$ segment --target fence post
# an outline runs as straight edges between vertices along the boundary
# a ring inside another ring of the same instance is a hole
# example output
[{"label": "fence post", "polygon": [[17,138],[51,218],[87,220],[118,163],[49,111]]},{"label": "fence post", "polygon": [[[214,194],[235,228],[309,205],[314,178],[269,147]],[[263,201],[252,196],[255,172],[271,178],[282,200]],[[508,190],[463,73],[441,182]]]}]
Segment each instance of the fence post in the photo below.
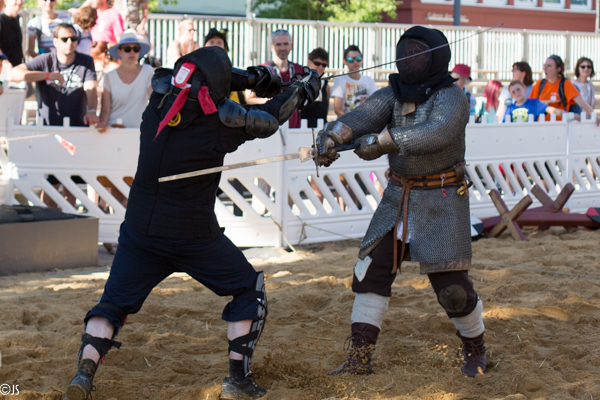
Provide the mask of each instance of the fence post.
[{"label": "fence post", "polygon": [[[374,65],[380,64],[382,59],[382,27],[376,22],[374,27],[375,33],[375,50],[373,54],[373,61]],[[381,74],[382,73],[378,72],[374,75],[377,79],[381,79]]]},{"label": "fence post", "polygon": [[530,36],[529,31],[528,33],[526,29],[523,29],[523,54],[522,61],[529,62],[529,40]]},{"label": "fence post", "polygon": [[565,33],[566,46],[565,49],[565,71],[570,71],[572,62],[571,58],[572,40],[572,34],[567,31]]},{"label": "fence post", "polygon": [[[477,70],[481,70],[485,68],[485,61],[484,57],[485,49],[485,37],[486,33],[482,34],[477,35],[478,41],[478,53],[476,58],[477,60]],[[477,76],[480,80],[481,79],[483,74],[480,72],[478,72]],[[481,32],[481,28],[478,28],[478,31]]]},{"label": "fence post", "polygon": [[317,36],[316,39],[316,47],[319,47],[324,48],[324,28],[322,24],[317,19],[314,24]]}]

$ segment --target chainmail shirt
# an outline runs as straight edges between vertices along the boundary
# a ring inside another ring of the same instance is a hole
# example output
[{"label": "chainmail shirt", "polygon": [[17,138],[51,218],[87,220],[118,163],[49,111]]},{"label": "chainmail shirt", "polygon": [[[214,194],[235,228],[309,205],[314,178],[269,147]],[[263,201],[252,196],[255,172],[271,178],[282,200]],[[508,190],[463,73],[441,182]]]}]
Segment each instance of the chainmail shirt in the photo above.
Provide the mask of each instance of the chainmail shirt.
[{"label": "chainmail shirt", "polygon": [[[451,85],[436,92],[426,102],[416,104],[415,111],[402,116],[403,103],[396,100],[392,88],[388,86],[378,91],[352,112],[341,117],[339,121],[351,128],[354,139],[367,134],[381,132],[387,124],[391,124],[390,132],[399,151],[388,155],[391,170],[404,177],[431,175],[451,168],[465,159],[465,128],[469,118],[469,106],[465,95],[457,85]],[[410,250],[412,261],[419,261],[427,265],[427,272],[467,268],[472,254],[471,246],[469,200],[467,196],[457,194],[457,187],[447,187],[445,198],[441,189],[422,190],[417,188],[410,191],[408,210],[408,227],[410,234]],[[401,187],[390,181],[381,201],[374,215],[361,245],[361,258],[365,257],[371,248],[394,227],[400,199]]]}]

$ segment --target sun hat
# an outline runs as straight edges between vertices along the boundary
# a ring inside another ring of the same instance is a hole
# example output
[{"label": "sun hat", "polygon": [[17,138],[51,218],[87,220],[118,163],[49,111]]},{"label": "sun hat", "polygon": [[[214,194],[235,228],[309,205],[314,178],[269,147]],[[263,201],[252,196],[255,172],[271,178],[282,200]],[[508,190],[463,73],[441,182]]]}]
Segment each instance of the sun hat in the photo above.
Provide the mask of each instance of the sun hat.
[{"label": "sun hat", "polygon": [[472,80],[471,75],[471,69],[468,65],[464,64],[456,64],[454,68],[453,68],[451,72],[455,72],[469,79],[470,80]]},{"label": "sun hat", "polygon": [[228,53],[229,51],[227,38],[228,30],[226,29],[217,30],[216,28],[211,28],[206,36],[205,35],[204,42],[204,46],[205,46],[207,42],[215,36],[221,38],[224,42],[225,49]]},{"label": "sun hat", "polygon": [[120,38],[119,43],[110,47],[108,51],[111,57],[115,59],[120,59],[118,52],[119,47],[126,44],[138,44],[140,47],[139,60],[148,53],[150,49],[150,45],[144,41],[142,37],[138,35],[136,31],[132,29],[128,29],[123,32]]}]

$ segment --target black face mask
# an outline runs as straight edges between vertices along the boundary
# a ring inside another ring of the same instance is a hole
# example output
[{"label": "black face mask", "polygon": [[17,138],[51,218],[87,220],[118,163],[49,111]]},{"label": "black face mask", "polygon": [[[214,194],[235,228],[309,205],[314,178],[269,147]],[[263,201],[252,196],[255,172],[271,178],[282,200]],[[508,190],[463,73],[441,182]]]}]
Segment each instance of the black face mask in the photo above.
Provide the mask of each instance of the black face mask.
[{"label": "black face mask", "polygon": [[419,103],[424,102],[438,90],[451,84],[455,81],[448,73],[448,68],[451,54],[447,39],[441,31],[418,26],[414,26],[404,33],[397,45],[396,58],[404,60],[396,62],[399,73],[390,75],[390,83],[398,100],[404,102],[414,102]]},{"label": "black face mask", "polygon": [[411,57],[404,60],[396,62],[398,71],[403,82],[407,84],[416,84],[426,80],[429,74],[432,62],[431,52],[424,53],[425,51],[430,50],[430,46],[426,43],[418,39],[409,38],[400,41],[398,45],[398,53],[403,55],[399,57]]}]

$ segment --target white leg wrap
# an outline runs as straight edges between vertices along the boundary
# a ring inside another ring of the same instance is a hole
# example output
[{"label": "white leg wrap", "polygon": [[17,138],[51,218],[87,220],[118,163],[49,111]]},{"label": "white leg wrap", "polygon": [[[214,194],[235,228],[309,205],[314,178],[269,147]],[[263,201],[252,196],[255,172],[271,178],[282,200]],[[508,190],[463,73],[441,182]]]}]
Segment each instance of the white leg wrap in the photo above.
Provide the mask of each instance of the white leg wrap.
[{"label": "white leg wrap", "polygon": [[455,318],[451,318],[457,330],[459,331],[460,335],[466,338],[474,338],[482,334],[485,330],[482,317],[482,303],[481,299],[478,299],[477,304],[473,312],[466,316]]},{"label": "white leg wrap", "polygon": [[351,317],[352,323],[367,323],[381,329],[382,322],[388,309],[390,299],[391,298],[372,293],[358,293],[356,294]]}]

